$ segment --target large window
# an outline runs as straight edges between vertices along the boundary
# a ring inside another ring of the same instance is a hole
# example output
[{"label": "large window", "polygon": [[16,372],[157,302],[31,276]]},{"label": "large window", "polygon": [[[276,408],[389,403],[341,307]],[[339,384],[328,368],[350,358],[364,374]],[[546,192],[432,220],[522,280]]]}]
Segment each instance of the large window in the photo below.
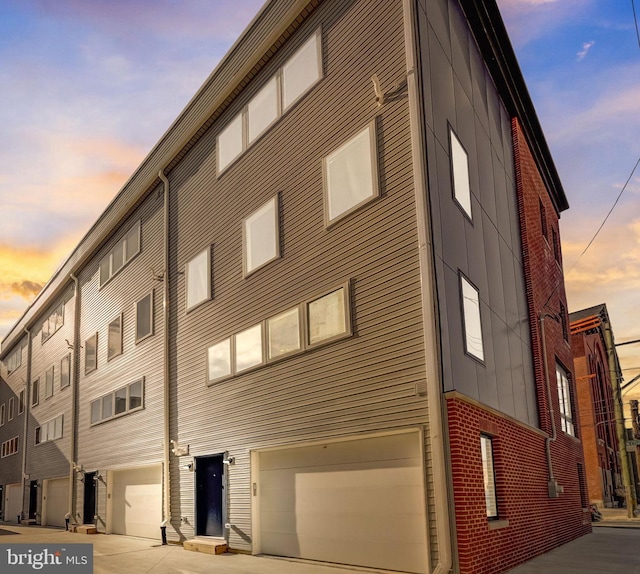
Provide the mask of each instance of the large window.
[{"label": "large window", "polygon": [[97,369],[97,355],[98,333],[95,333],[92,337],[88,338],[85,342],[85,374],[88,374]]},{"label": "large window", "polygon": [[273,359],[291,354],[301,349],[300,322],[300,312],[298,306],[285,312],[271,318],[267,320],[268,342],[268,358]]},{"label": "large window", "polygon": [[64,322],[64,303],[60,303],[53,311],[48,318],[44,320],[42,328],[42,343],[46,342],[53,334],[63,326]]},{"label": "large window", "polygon": [[280,256],[279,245],[278,202],[278,195],[277,195],[244,220],[243,229],[245,274],[248,274]]},{"label": "large window", "polygon": [[140,251],[140,221],[137,221],[100,261],[99,269],[100,271],[100,287],[106,283],[135,257]]},{"label": "large window", "polygon": [[376,134],[375,122],[372,122],[369,126],[324,159],[325,215],[326,224],[330,224],[355,210],[362,205],[378,196],[379,192]]},{"label": "large window", "polygon": [[262,334],[262,325],[261,323],[235,335],[235,366],[236,372],[240,372],[262,363],[263,361]]},{"label": "large window", "polygon": [[572,401],[569,381],[567,372],[563,367],[556,363],[556,375],[561,423],[561,427],[564,432],[575,437],[575,429],[572,406]]},{"label": "large window", "polygon": [[6,361],[6,366],[9,373],[10,373],[22,365],[22,348],[21,344],[14,350],[8,357]]},{"label": "large window", "polygon": [[486,513],[488,520],[494,520],[498,518],[498,509],[496,487],[494,464],[493,441],[491,437],[486,435],[481,435],[481,451],[483,474],[486,509]]},{"label": "large window", "polygon": [[122,335],[122,314],[121,314],[109,323],[108,330],[107,360],[110,360],[115,357],[122,354],[123,350]]},{"label": "large window", "polygon": [[309,346],[341,337],[350,334],[351,328],[348,305],[348,294],[346,288],[342,287],[307,303],[306,310],[308,321],[307,342]]},{"label": "large window", "polygon": [[46,399],[52,396],[54,391],[54,381],[55,369],[53,365],[48,369],[46,370],[45,375],[45,399]]},{"label": "large window", "polygon": [[50,441],[59,439],[63,437],[63,416],[62,414],[48,421],[35,429],[35,445]]},{"label": "large window", "polygon": [[454,198],[467,216],[472,220],[472,208],[469,178],[468,155],[455,133],[450,128],[449,132],[450,136],[451,169],[453,193]]},{"label": "large window", "polygon": [[153,333],[153,291],[136,303],[136,343],[152,335]]},{"label": "large window", "polygon": [[250,101],[226,126],[217,137],[217,169],[219,175],[289,109],[309,91],[322,77],[322,48],[321,31],[317,30],[296,52],[264,85],[253,97]]},{"label": "large window", "polygon": [[71,355],[67,354],[61,359],[60,368],[60,389],[65,388],[70,385],[71,379],[70,373]]},{"label": "large window", "polygon": [[188,262],[186,268],[186,308],[189,310],[203,302],[211,298],[211,287],[210,283],[211,273],[211,249],[207,248]]},{"label": "large window", "polygon": [[140,379],[136,381],[118,389],[91,402],[90,409],[90,420],[92,425],[112,419],[143,408],[144,379]]},{"label": "large window", "polygon": [[465,340],[465,352],[484,362],[484,356],[482,330],[479,296],[477,288],[470,283],[464,276],[460,274],[460,283],[462,303],[463,329]]}]

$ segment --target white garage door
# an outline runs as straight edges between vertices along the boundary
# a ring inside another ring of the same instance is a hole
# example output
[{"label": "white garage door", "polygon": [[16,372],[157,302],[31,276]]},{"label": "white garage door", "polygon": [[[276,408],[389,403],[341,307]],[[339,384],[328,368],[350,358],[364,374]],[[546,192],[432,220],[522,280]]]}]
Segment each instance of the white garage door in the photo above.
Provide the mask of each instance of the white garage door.
[{"label": "white garage door", "polygon": [[259,453],[259,481],[257,486],[259,511],[260,537],[259,551],[270,554],[400,571],[422,573],[427,571],[428,558],[422,460],[418,433],[405,433],[388,436],[331,443]]},{"label": "white garage door", "polygon": [[162,478],[160,466],[156,466],[112,472],[111,490],[111,533],[147,538],[160,539],[160,525],[162,518]]},{"label": "white garage door", "polygon": [[18,484],[10,484],[6,486],[5,491],[4,517],[4,521],[17,523],[17,515],[21,513],[22,509],[22,491],[21,484],[17,483]]},{"label": "white garage door", "polygon": [[65,526],[65,516],[69,510],[68,506],[69,494],[69,478],[61,478],[59,479],[44,480],[43,517],[43,525],[50,526]]}]

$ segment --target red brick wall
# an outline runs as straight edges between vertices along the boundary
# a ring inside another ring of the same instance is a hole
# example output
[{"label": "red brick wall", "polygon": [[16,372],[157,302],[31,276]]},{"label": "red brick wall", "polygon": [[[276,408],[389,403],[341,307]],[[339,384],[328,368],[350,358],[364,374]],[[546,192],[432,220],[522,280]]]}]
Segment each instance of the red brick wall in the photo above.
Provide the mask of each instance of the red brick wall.
[{"label": "red brick wall", "polygon": [[[548,474],[544,435],[536,431],[460,397],[447,399],[449,423],[459,565],[461,574],[499,573],[591,531],[589,516],[582,508],[577,464],[584,464],[581,442],[561,431],[555,370],[557,360],[570,375],[570,384],[574,385],[573,360],[569,341],[564,338],[561,322],[549,317],[544,320],[546,358],[542,354],[540,314],[548,313],[557,317],[563,308],[568,331],[567,305],[562,268],[554,254],[552,229],[559,234],[557,213],[541,177],[518,122],[514,118],[512,126],[525,281],[531,331],[536,393],[541,430],[552,435],[552,426],[549,405],[552,405],[557,437],[550,445],[554,476],[565,491],[557,498],[548,497]],[[494,454],[500,518],[508,521],[508,526],[492,530],[487,522],[479,436],[482,431],[494,436]],[[545,207],[549,239],[543,237],[540,213],[540,201]],[[548,396],[544,361],[548,368],[552,396]],[[574,386],[574,420],[580,427]]]}]

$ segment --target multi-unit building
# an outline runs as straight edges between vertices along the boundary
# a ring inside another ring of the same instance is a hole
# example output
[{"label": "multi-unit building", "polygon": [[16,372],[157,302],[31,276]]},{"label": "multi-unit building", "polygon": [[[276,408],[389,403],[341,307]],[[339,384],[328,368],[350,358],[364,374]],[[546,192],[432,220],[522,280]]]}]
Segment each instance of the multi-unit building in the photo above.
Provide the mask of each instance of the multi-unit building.
[{"label": "multi-unit building", "polygon": [[41,524],[94,523],[100,532],[184,541],[199,537],[218,538],[236,550],[411,572],[500,572],[590,530],[579,426],[576,414],[558,226],[559,213],[569,207],[495,3],[469,0],[270,0],[2,342],[2,401],[25,406],[1,431],[3,454],[0,476],[6,520],[31,519]]}]

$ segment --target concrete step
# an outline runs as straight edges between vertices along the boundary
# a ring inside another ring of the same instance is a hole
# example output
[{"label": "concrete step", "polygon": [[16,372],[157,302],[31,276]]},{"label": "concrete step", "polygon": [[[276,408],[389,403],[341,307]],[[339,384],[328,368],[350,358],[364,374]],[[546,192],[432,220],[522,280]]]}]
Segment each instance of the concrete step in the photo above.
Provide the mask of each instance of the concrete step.
[{"label": "concrete step", "polygon": [[226,540],[219,538],[198,538],[196,539],[188,540],[183,543],[183,548],[189,551],[205,553],[215,555],[227,552],[227,545]]},{"label": "concrete step", "polygon": [[71,528],[72,532],[76,532],[82,534],[97,534],[97,530],[96,526],[92,524],[87,524],[89,525],[75,525]]}]

